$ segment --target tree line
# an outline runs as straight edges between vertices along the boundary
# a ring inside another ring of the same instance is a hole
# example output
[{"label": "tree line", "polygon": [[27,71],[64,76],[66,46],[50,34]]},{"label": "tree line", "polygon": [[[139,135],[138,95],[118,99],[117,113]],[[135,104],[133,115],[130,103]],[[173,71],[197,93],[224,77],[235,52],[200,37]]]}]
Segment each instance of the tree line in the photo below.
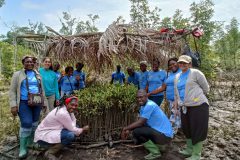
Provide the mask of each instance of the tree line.
[{"label": "tree line", "polygon": [[[161,18],[161,9],[157,7],[151,9],[151,8],[147,0],[129,0],[131,3],[130,16],[131,18],[130,23],[140,28],[151,28],[159,31],[162,27],[173,29],[177,29],[190,28],[195,26],[199,26],[204,31],[204,35],[199,39],[197,41],[197,47],[200,52],[202,60],[201,68],[208,77],[214,77],[216,68],[220,68],[226,70],[239,69],[240,61],[240,42],[239,23],[235,17],[232,18],[230,24],[224,25],[226,23],[212,20],[214,13],[214,4],[212,0],[203,0],[198,3],[194,2],[190,5],[190,17],[184,17],[182,11],[178,9],[175,12],[173,16]],[[58,32],[63,35],[71,35],[88,32],[96,32],[99,30],[95,23],[100,19],[99,15],[89,14],[87,20],[82,20],[81,17],[76,17],[72,16],[70,11],[64,11],[59,19],[61,26],[60,30]],[[8,44],[12,44],[14,36],[28,33],[45,34],[49,34],[45,28],[44,22],[32,22],[30,19],[28,26],[12,26],[10,31],[5,35],[1,35],[1,50],[0,48],[1,57],[4,57],[10,51],[5,51]],[[192,37],[188,37],[187,40],[194,51],[195,49],[195,45]],[[5,63],[10,65],[9,60],[13,59],[8,57],[8,60],[2,58],[1,63],[3,67]],[[0,7],[4,5],[4,0],[0,0]],[[118,20],[125,22],[123,17],[119,16]],[[18,44],[24,46],[24,41],[18,41]]]}]

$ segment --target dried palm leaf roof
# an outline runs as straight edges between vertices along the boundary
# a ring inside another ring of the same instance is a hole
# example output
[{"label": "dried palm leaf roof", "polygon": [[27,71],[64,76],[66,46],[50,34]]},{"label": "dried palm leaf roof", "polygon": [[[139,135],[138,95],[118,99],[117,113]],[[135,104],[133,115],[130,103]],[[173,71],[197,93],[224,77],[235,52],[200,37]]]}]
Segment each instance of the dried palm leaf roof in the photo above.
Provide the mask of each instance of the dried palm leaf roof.
[{"label": "dried palm leaf roof", "polygon": [[158,31],[150,29],[140,29],[132,25],[126,24],[120,24],[117,22],[113,22],[106,30],[105,32],[89,33],[84,33],[76,35],[63,36],[49,27],[46,28],[55,34],[54,36],[36,35],[30,35],[20,36],[17,38],[24,38],[33,48],[39,52],[44,53],[42,56],[49,56],[53,57],[59,61],[68,62],[75,62],[80,61],[86,63],[91,69],[99,70],[105,66],[109,67],[114,65],[113,63],[116,58],[123,63],[128,59],[133,59],[138,62],[142,60],[145,60],[149,62],[156,58],[160,60],[161,65],[165,65],[168,59],[171,57],[177,56],[182,53],[182,50],[184,45],[184,41],[182,37],[192,32],[185,32],[182,34],[176,34],[172,32],[166,32],[162,33]]}]

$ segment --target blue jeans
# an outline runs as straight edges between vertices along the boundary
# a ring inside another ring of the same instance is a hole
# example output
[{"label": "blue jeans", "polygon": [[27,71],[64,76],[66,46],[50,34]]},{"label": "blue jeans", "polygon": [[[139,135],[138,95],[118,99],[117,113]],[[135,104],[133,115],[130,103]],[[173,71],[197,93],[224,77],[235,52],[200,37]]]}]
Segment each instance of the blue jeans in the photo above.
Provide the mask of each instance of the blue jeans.
[{"label": "blue jeans", "polygon": [[163,100],[164,96],[162,95],[158,96],[150,96],[147,98],[153,101],[159,106],[160,106]]},{"label": "blue jeans", "polygon": [[28,105],[28,101],[26,100],[22,100],[21,99],[18,113],[20,120],[22,129],[23,128],[32,128],[33,123],[38,121],[40,116],[41,108],[40,104],[39,106],[29,107]]},{"label": "blue jeans", "polygon": [[[75,134],[73,132],[66,129],[62,129],[61,134],[61,144],[65,145],[69,145],[73,140],[74,142],[75,136]],[[53,145],[49,143],[41,140],[40,139],[37,143],[42,146],[49,147],[51,145]]]}]

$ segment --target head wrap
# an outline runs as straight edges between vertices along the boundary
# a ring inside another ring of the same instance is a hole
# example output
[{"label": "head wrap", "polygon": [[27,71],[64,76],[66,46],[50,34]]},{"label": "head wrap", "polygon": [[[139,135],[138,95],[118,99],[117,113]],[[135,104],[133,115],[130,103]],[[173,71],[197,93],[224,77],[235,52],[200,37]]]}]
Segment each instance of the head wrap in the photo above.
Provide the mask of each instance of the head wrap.
[{"label": "head wrap", "polygon": [[70,97],[65,100],[66,107],[72,100],[74,100],[78,101],[78,98],[74,96]]}]

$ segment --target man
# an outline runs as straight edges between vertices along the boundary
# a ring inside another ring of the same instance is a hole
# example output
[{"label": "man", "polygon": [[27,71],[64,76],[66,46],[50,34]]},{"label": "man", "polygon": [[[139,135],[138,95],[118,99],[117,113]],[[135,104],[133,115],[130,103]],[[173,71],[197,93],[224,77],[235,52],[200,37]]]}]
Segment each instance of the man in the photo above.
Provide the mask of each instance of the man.
[{"label": "man", "polygon": [[83,73],[82,69],[84,66],[84,64],[83,63],[79,63],[79,61],[76,65],[76,69],[73,73],[73,75],[76,79],[78,81],[79,85],[76,89],[77,90],[86,88],[85,87],[85,76],[86,78],[84,71]]},{"label": "man", "polygon": [[170,142],[173,135],[171,124],[167,117],[158,105],[152,101],[147,99],[147,94],[145,90],[141,89],[142,90],[139,90],[137,94],[137,98],[140,108],[139,114],[139,119],[135,122],[123,128],[121,135],[122,140],[123,139],[127,139],[128,136],[130,131],[134,131],[132,133],[135,140],[137,144],[142,143],[144,143],[144,147],[151,153],[143,157],[147,160],[152,160],[160,157],[161,155],[160,151],[162,151],[165,144],[169,143]]},{"label": "man", "polygon": [[147,84],[148,71],[147,70],[147,61],[141,61],[140,64],[140,69],[141,71],[139,73],[139,89],[145,89]]},{"label": "man", "polygon": [[128,67],[127,70],[129,76],[128,77],[127,84],[135,84],[133,85],[138,86],[139,84],[139,76],[137,72],[136,73],[132,67]]},{"label": "man", "polygon": [[112,74],[111,84],[117,84],[117,83],[121,84],[121,85],[125,83],[125,75],[122,71],[121,73],[121,66],[119,65],[117,65],[117,70],[114,72]]}]

